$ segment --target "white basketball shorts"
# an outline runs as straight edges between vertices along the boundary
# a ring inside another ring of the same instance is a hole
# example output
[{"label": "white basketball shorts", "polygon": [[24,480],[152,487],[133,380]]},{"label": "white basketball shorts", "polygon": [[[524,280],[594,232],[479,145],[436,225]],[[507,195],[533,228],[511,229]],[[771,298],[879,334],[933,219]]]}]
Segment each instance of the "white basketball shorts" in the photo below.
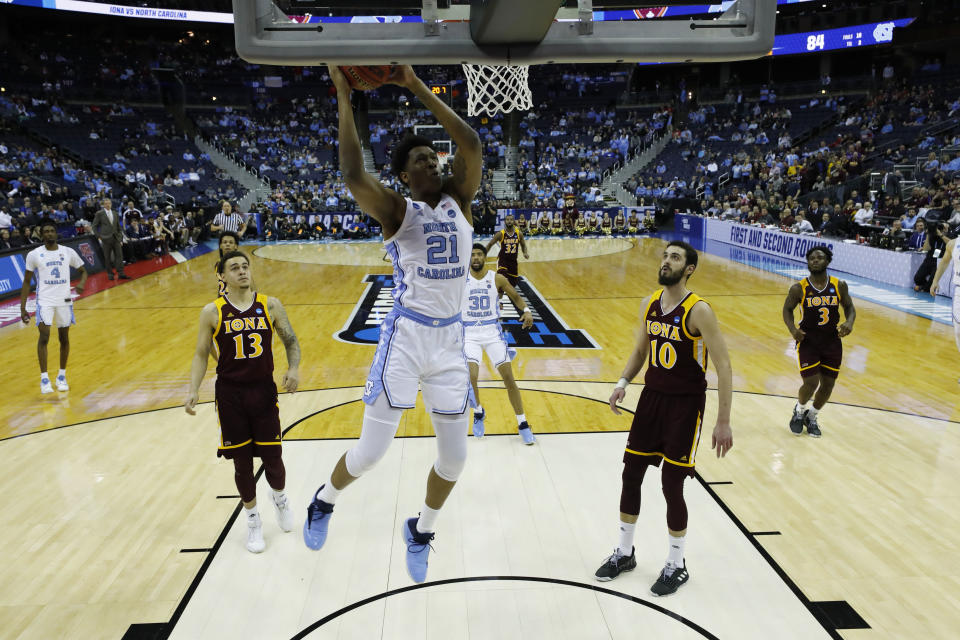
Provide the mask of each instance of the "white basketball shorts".
[{"label": "white basketball shorts", "polygon": [[44,305],[38,304],[36,311],[36,325],[42,324],[59,328],[64,328],[76,323],[72,304],[52,305]]},{"label": "white basketball shorts", "polygon": [[495,324],[476,327],[466,325],[465,330],[465,339],[464,352],[468,361],[479,365],[482,361],[484,351],[496,368],[512,361],[516,355],[516,351],[508,346],[507,342],[499,323]]},{"label": "white basketball shorts", "polygon": [[405,409],[415,407],[418,386],[422,391],[424,403],[429,411],[440,414],[461,414],[475,404],[464,351],[463,326],[459,319],[434,320],[406,310],[402,314],[394,308],[381,324],[379,342],[366,383],[363,399],[365,403],[372,404],[381,393],[385,393],[391,407]]}]

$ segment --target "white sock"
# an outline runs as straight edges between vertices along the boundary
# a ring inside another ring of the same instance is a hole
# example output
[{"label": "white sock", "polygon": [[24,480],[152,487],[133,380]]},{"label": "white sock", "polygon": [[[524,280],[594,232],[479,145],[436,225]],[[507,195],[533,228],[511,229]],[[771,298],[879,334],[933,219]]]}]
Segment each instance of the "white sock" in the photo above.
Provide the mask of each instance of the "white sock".
[{"label": "white sock", "polygon": [[475,408],[474,411],[474,416],[483,416],[485,412],[484,411],[483,406],[478,403]]},{"label": "white sock", "polygon": [[259,518],[259,514],[257,506],[254,506],[251,508],[244,507],[245,516],[249,519],[252,518]]},{"label": "white sock", "polygon": [[526,420],[525,414],[517,414],[516,417],[518,424],[518,426],[522,425]]},{"label": "white sock", "polygon": [[814,420],[818,417],[819,410],[812,406],[811,406],[809,410],[808,417],[809,420]]},{"label": "white sock", "polygon": [[619,523],[619,542],[618,549],[621,554],[625,556],[630,556],[633,552],[633,543],[636,523],[626,523],[621,520]]},{"label": "white sock", "polygon": [[66,374],[66,370],[64,369],[59,369],[58,373],[58,377],[64,377],[65,379]]},{"label": "white sock", "polygon": [[277,502],[286,497],[285,490],[272,490],[272,493],[274,501]]},{"label": "white sock", "polygon": [[44,382],[49,382],[49,379],[48,372],[45,371],[41,373],[41,381]]},{"label": "white sock", "polygon": [[418,533],[431,533],[435,531],[435,523],[440,511],[429,507],[424,503],[421,509],[420,515],[417,522],[416,528]]},{"label": "white sock", "polygon": [[334,504],[341,492],[342,491],[335,488],[332,482],[332,475],[331,477],[316,494],[316,497],[321,500],[330,504]]},{"label": "white sock", "polygon": [[806,405],[801,405],[798,401],[795,406],[794,411],[795,415],[799,416],[803,414],[803,412],[807,410],[807,409]]},{"label": "white sock", "polygon": [[669,544],[669,551],[666,564],[676,568],[680,568],[684,567],[684,556],[685,536],[677,537],[668,534]]}]

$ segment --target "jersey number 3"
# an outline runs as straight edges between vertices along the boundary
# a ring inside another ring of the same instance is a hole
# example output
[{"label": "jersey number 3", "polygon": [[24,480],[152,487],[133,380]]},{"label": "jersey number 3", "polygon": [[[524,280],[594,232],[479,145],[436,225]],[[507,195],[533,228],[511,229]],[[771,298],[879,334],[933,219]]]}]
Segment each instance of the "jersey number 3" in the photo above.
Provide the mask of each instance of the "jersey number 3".
[{"label": "jersey number 3", "polygon": [[239,334],[234,337],[236,354],[235,359],[256,358],[263,354],[262,339],[261,333],[251,333],[247,334],[250,339],[250,347],[251,351],[248,355],[245,352],[243,339],[245,334]]},{"label": "jersey number 3", "polygon": [[830,318],[830,311],[828,307],[820,307],[819,310],[820,316],[820,320],[818,326],[824,325],[828,323]]}]

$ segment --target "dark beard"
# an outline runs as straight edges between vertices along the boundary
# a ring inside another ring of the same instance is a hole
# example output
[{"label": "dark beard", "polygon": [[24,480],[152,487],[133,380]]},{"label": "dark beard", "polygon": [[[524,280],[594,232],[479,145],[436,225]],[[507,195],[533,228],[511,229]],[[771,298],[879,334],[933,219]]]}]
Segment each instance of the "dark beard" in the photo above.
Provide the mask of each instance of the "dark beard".
[{"label": "dark beard", "polygon": [[674,273],[672,272],[664,273],[661,271],[658,276],[658,284],[666,286],[672,286],[680,282],[683,276],[683,272]]},{"label": "dark beard", "polygon": [[825,273],[827,270],[827,266],[824,266],[816,271],[814,268],[808,266],[808,269],[811,275],[819,275]]}]

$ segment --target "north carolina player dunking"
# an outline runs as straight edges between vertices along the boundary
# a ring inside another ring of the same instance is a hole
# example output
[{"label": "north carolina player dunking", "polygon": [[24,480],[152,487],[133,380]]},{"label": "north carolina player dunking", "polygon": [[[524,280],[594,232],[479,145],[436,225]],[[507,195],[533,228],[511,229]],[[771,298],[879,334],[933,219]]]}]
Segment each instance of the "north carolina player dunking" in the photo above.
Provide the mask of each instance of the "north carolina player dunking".
[{"label": "north carolina player dunking", "polygon": [[960,350],[960,251],[957,246],[957,239],[952,239],[947,244],[932,282],[930,292],[935,298],[939,282],[946,270],[952,267],[952,318],[957,348]]},{"label": "north carolina player dunking", "polygon": [[524,444],[531,445],[536,441],[525,415],[519,390],[514,378],[511,364],[516,352],[508,347],[499,319],[499,291],[504,291],[520,312],[523,329],[528,329],[533,323],[532,315],[519,295],[502,274],[489,271],[485,266],[486,252],[484,245],[478,243],[473,245],[470,264],[471,268],[463,293],[462,312],[465,344],[464,350],[469,366],[471,383],[476,400],[473,427],[474,437],[483,437],[485,413],[480,403],[477,383],[484,350],[502,377],[518,424],[518,431]]},{"label": "north carolina player dunking", "polygon": [[436,517],[465,466],[467,448],[468,410],[473,403],[466,360],[463,353],[463,327],[460,314],[461,299],[467,275],[473,233],[470,206],[482,178],[481,142],[477,133],[423,84],[409,66],[398,66],[390,82],[411,90],[436,118],[457,145],[451,177],[442,179],[437,154],[428,139],[412,136],[401,140],[393,150],[392,171],[409,189],[412,197],[406,199],[365,172],[350,102],[351,88],[341,71],[333,66],[327,68],[337,89],[340,165],[345,183],[363,211],[380,222],[387,251],[394,266],[394,306],[381,325],[379,342],[362,397],[366,404],[359,442],[340,458],[328,480],[318,489],[309,508],[303,531],[305,545],[314,550],[324,546],[334,505],[341,491],[379,461],[392,443],[404,410],[414,407],[419,384],[436,433],[438,456],[428,475],[426,496],[419,517],[406,518],[401,532],[407,546],[406,565],[414,582],[424,582]]},{"label": "north carolina player dunking", "polygon": [[69,328],[74,323],[73,302],[70,291],[70,268],[78,269],[80,280],[76,287],[79,296],[84,290],[88,275],[79,256],[72,248],[58,244],[58,234],[56,225],[51,219],[40,223],[43,246],[34,249],[27,254],[21,297],[21,318],[24,323],[29,323],[29,313],[25,309],[34,273],[37,281],[37,298],[36,321],[39,333],[37,350],[41,376],[41,394],[53,392],[47,369],[47,348],[51,327],[56,323],[60,347],[60,367],[56,380],[57,391],[69,391],[66,375],[66,369],[70,347],[69,340]]},{"label": "north carolina player dunking", "polygon": [[[842,339],[852,331],[856,313],[846,282],[828,275],[827,268],[832,259],[832,251],[825,245],[810,247],[806,255],[810,275],[790,287],[782,312],[784,322],[796,342],[798,364],[803,381],[789,426],[794,435],[801,435],[805,425],[809,435],[817,438],[822,437],[817,415],[829,399],[838,376],[842,358]],[[798,329],[794,323],[794,308],[801,306],[801,321]],[[839,323],[840,307],[844,310],[845,322]],[[807,405],[812,397],[812,406]]]}]

